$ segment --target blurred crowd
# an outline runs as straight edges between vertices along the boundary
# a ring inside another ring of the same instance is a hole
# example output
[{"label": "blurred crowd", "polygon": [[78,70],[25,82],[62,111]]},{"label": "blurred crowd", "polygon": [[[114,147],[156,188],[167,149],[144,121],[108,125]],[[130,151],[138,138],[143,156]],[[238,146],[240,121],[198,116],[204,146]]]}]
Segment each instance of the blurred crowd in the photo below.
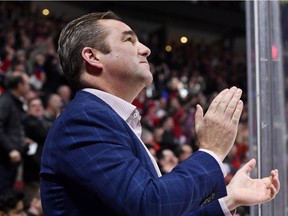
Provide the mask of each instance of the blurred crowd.
[{"label": "blurred crowd", "polygon": [[[0,143],[0,213],[10,211],[7,206],[14,206],[19,215],[42,215],[39,193],[39,176],[41,153],[47,133],[53,122],[73,97],[73,93],[64,78],[57,57],[57,40],[60,32],[65,23],[62,19],[42,16],[38,11],[32,13],[29,9],[29,5],[24,2],[0,2]],[[140,40],[151,49],[152,53],[149,59],[154,80],[153,84],[140,93],[133,103],[138,109],[141,114],[142,132],[142,139],[158,163],[163,174],[170,172],[175,166],[197,151],[197,137],[195,133],[195,121],[194,117],[196,105],[200,104],[205,110],[218,92],[234,85],[243,89],[242,99],[246,105],[246,63],[245,54],[240,54],[233,51],[232,43],[222,40],[208,44],[204,42],[193,42],[193,40],[186,44],[173,43],[173,50],[167,53],[155,34],[145,38],[138,35]],[[227,184],[235,172],[248,160],[248,143],[247,106],[245,106],[239,126],[238,134],[232,150],[224,161],[228,171],[226,179]]]}]

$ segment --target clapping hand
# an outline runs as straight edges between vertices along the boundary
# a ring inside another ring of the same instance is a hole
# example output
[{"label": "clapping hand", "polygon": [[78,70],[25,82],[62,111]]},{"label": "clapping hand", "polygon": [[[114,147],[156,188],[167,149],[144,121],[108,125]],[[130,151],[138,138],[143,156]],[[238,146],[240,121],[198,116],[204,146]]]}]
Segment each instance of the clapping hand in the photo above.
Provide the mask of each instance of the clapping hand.
[{"label": "clapping hand", "polygon": [[241,168],[235,175],[231,180],[227,187],[227,195],[224,200],[229,210],[233,210],[239,206],[248,206],[265,203],[275,198],[280,189],[280,183],[278,175],[278,170],[272,170],[269,177],[265,177],[261,179],[251,179],[248,175],[255,167],[256,163],[255,159],[252,159]]},{"label": "clapping hand", "polygon": [[234,143],[238,129],[238,125],[243,108],[243,103],[240,99],[242,94],[242,90],[233,86],[232,88],[224,90],[218,94],[212,102],[204,116],[202,107],[199,105],[197,105],[197,109],[195,115],[195,128],[197,136],[199,143],[199,148],[207,149],[213,152],[223,161],[231,149]]}]

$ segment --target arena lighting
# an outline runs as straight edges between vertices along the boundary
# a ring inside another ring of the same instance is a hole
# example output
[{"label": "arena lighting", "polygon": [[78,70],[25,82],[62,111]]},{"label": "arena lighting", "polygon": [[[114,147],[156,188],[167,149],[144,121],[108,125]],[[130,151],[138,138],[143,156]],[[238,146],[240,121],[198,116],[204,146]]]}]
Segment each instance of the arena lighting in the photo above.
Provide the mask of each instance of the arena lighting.
[{"label": "arena lighting", "polygon": [[184,37],[181,37],[180,41],[182,41],[180,42],[184,44],[187,43],[188,40],[187,37],[183,36]]},{"label": "arena lighting", "polygon": [[171,52],[172,51],[172,47],[170,45],[166,45],[165,50],[167,52]]},{"label": "arena lighting", "polygon": [[42,13],[44,16],[48,16],[50,12],[48,9],[44,9],[43,8]]}]

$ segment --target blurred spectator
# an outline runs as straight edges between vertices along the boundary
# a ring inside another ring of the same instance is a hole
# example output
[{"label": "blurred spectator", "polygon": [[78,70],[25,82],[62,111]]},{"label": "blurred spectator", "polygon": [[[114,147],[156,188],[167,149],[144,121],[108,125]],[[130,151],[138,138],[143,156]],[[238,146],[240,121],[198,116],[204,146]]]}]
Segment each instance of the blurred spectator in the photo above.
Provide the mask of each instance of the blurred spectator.
[{"label": "blurred spectator", "polygon": [[24,160],[23,167],[23,179],[25,183],[34,182],[39,182],[39,176],[41,160],[41,156],[44,143],[48,132],[50,128],[48,123],[44,120],[44,108],[41,99],[36,97],[28,101],[28,107],[27,116],[24,120],[23,123],[25,130],[26,137],[27,137],[31,140],[29,144],[28,149],[23,159]]},{"label": "blurred spectator", "polygon": [[147,100],[146,89],[143,89],[134,100],[132,103],[132,104],[136,106],[138,110],[141,115],[143,114],[144,110]]},{"label": "blurred spectator", "polygon": [[150,101],[149,101],[147,106],[147,110],[144,114],[142,121],[145,125],[147,127],[151,129],[155,128],[159,124],[160,120],[156,114],[158,106],[158,103],[152,100]]},{"label": "blurred spectator", "polygon": [[187,144],[183,144],[179,146],[176,152],[178,154],[176,154],[179,159],[179,162],[181,162],[185,160],[193,154],[193,150],[191,145]]},{"label": "blurred spectator", "polygon": [[156,112],[156,116],[160,119],[162,119],[166,114],[167,116],[167,105],[168,107],[167,103],[168,99],[167,101],[167,97],[165,97],[164,95],[160,97],[158,106]]},{"label": "blurred spectator", "polygon": [[57,94],[52,94],[47,97],[46,107],[44,113],[44,119],[49,123],[50,127],[52,124],[58,116],[62,111],[63,106],[62,103],[61,97]]},{"label": "blurred spectator", "polygon": [[21,192],[10,188],[5,190],[0,194],[0,216],[26,216],[26,214],[24,210],[24,204],[23,200],[24,198],[24,194]]},{"label": "blurred spectator", "polygon": [[145,145],[151,154],[154,158],[156,162],[158,162],[157,153],[155,149],[152,145],[148,144],[145,144]]},{"label": "blurred spectator", "polygon": [[155,153],[160,149],[160,147],[158,143],[156,142],[153,132],[149,131],[149,130],[144,128],[144,130],[142,130],[141,139],[145,145],[150,147],[150,146],[154,149]]},{"label": "blurred spectator", "polygon": [[158,127],[154,129],[153,134],[154,147],[156,151],[159,151],[161,148],[161,146],[160,146],[162,142],[162,137],[164,130],[163,128],[159,127]]},{"label": "blurred spectator", "polygon": [[20,49],[18,50],[17,50],[11,63],[11,65],[10,70],[15,71],[20,71],[25,72],[30,76],[32,72],[31,66],[29,60],[27,58],[27,53],[24,49]]},{"label": "blurred spectator", "polygon": [[162,118],[161,127],[163,128],[163,132],[161,137],[161,141],[160,144],[161,148],[168,148],[174,151],[178,147],[179,143],[179,141],[175,135],[173,131],[174,126],[174,122],[172,117],[170,116],[166,116]]},{"label": "blurred spectator", "polygon": [[168,173],[177,165],[179,161],[177,157],[175,155],[173,151],[169,149],[164,148],[160,150],[157,153],[158,162],[160,170],[162,174]]},{"label": "blurred spectator", "polygon": [[43,53],[39,53],[35,55],[33,65],[33,72],[31,76],[30,77],[30,81],[34,88],[40,91],[42,88],[44,81],[45,83],[46,77],[44,66],[46,59],[45,55]]},{"label": "blurred spectator", "polygon": [[172,116],[174,124],[173,129],[173,133],[180,143],[184,143],[186,141],[186,137],[184,135],[183,123],[187,117],[185,108],[181,105],[180,100],[178,97],[175,97],[171,99],[169,110],[169,114]]},{"label": "blurred spectator", "polygon": [[67,106],[71,99],[72,94],[71,89],[68,85],[62,85],[58,88],[57,92],[60,97],[61,97],[63,109]]},{"label": "blurred spectator", "polygon": [[0,71],[0,73],[6,73],[11,65],[11,63],[15,53],[15,49],[14,48],[16,40],[15,39],[15,33],[12,31],[8,31],[5,36],[5,40],[2,52],[1,53]]},{"label": "blurred spectator", "polygon": [[[38,94],[40,93],[35,90],[36,89],[30,88],[30,90],[24,95],[26,107],[29,100],[30,101],[32,99],[41,96]],[[24,110],[28,110],[28,106],[27,108]]]},{"label": "blurred spectator", "polygon": [[25,115],[25,111],[23,109],[23,96],[28,92],[30,88],[29,83],[29,79],[27,74],[20,72],[13,72],[6,77],[7,90],[4,94],[0,96],[0,174],[1,178],[0,185],[0,190],[6,187],[12,187],[14,183],[16,177],[18,165],[19,165],[22,159],[22,155],[24,150],[24,130],[22,125],[22,121]]},{"label": "blurred spectator", "polygon": [[43,216],[43,212],[42,205],[40,197],[40,188],[39,183],[35,182],[31,182],[33,183],[26,184],[23,191],[24,191],[25,195],[24,200],[24,205],[27,215],[28,216]]},{"label": "blurred spectator", "polygon": [[[58,88],[62,84],[66,84],[67,82],[64,77],[61,67],[58,61],[59,61],[56,54],[56,51],[51,51],[55,49],[55,47],[51,48],[51,43],[52,43],[50,39],[48,39],[46,48],[44,51],[46,51],[46,59],[44,67],[45,75],[45,81],[43,84],[42,91],[44,95],[48,95],[52,93],[56,93]],[[50,51],[49,53],[48,54],[49,49]],[[50,44],[49,46],[47,45]]]}]

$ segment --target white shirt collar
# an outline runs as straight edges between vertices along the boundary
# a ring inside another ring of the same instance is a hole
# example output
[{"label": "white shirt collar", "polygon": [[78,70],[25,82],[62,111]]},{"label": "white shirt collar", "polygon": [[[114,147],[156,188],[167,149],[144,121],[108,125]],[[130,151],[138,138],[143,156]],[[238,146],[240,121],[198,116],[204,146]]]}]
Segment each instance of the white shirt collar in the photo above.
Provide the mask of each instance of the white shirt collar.
[{"label": "white shirt collar", "polygon": [[116,113],[118,113],[121,118],[125,121],[127,121],[127,120],[134,111],[136,108],[137,107],[128,102],[120,98],[106,92],[99,90],[90,88],[86,88],[82,90],[85,91],[97,96],[98,97],[102,100],[106,102]]}]

